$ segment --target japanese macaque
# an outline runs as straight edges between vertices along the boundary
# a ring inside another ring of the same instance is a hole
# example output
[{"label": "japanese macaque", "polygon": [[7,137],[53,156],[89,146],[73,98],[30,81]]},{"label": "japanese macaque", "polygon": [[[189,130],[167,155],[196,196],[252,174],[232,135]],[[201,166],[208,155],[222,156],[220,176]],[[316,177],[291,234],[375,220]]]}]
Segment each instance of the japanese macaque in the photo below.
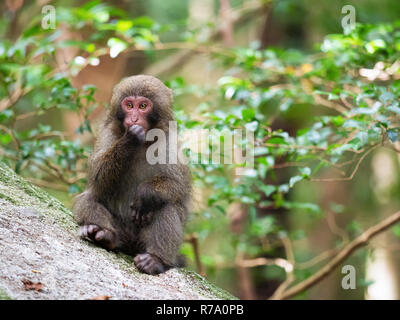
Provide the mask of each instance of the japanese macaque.
[{"label": "japanese macaque", "polygon": [[155,128],[163,130],[166,134],[168,148],[168,129],[169,121],[173,121],[172,98],[172,91],[156,78],[145,75],[127,77],[114,87],[111,102],[111,108],[98,135],[93,154],[89,160],[89,167],[87,189],[76,198],[73,209],[75,218],[80,227],[79,231],[81,237],[109,250],[118,250],[134,256],[133,262],[142,273],[159,274],[178,264],[177,253],[183,237],[183,227],[187,216],[191,190],[190,175],[188,168],[182,163],[149,164],[146,158],[146,151],[153,142],[146,141],[146,132]]}]

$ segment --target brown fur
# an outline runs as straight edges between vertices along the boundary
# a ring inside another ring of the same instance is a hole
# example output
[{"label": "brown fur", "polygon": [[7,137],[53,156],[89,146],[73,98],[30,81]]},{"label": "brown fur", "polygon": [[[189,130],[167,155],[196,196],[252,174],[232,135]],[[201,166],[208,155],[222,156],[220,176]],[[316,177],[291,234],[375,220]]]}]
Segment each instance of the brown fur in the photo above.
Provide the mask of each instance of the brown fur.
[{"label": "brown fur", "polygon": [[[172,93],[162,82],[151,76],[140,75],[127,78],[114,87],[111,103],[111,108],[95,145],[94,151],[89,161],[89,168],[87,189],[77,197],[73,209],[76,221],[81,226],[96,225],[103,231],[101,241],[92,240],[109,249],[117,249],[132,255],[148,253],[161,261],[164,266],[175,266],[177,262],[177,253],[183,237],[183,228],[188,212],[188,204],[190,196],[190,175],[187,167],[181,164],[159,164],[151,165],[147,163],[145,156],[148,144],[140,144],[134,143],[118,117],[124,97],[136,95],[147,97],[153,102],[154,114],[158,121],[151,126],[168,132],[168,121],[173,120],[172,101]],[[132,221],[132,210],[138,210],[144,214],[148,211],[151,222],[142,226]],[[152,207],[153,202],[156,208]]]}]

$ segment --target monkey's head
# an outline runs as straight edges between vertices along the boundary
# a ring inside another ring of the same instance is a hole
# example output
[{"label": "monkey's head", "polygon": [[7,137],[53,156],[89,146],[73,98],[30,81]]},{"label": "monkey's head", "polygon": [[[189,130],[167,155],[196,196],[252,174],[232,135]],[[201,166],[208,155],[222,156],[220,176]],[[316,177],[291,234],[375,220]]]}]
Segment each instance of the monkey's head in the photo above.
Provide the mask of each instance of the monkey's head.
[{"label": "monkey's head", "polygon": [[172,101],[172,91],[167,87],[158,79],[154,77],[146,75],[139,75],[126,78],[114,87],[111,102],[110,120],[117,120],[119,128],[124,131],[135,125],[141,126],[147,131],[153,128],[160,128],[164,130],[168,129],[168,122],[173,120]]}]

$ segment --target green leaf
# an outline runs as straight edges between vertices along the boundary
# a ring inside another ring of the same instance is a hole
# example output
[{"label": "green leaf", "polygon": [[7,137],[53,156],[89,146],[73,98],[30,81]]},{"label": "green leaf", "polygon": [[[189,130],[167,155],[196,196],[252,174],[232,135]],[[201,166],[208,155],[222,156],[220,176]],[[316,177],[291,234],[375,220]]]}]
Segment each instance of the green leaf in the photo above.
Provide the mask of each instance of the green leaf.
[{"label": "green leaf", "polygon": [[10,134],[6,133],[4,134],[0,133],[0,144],[5,145],[9,144],[12,140],[12,138]]},{"label": "green leaf", "polygon": [[141,16],[143,17],[138,17],[132,20],[131,20],[134,26],[139,26],[147,28],[151,28],[154,26],[155,22],[151,18],[146,16]]},{"label": "green leaf", "polygon": [[11,109],[7,109],[0,112],[0,122],[3,122],[12,118],[14,114],[13,110]]},{"label": "green leaf", "polygon": [[387,131],[387,135],[388,137],[393,143],[399,140],[399,131],[395,129],[390,129]]},{"label": "green leaf", "polygon": [[311,174],[311,169],[309,167],[305,167],[303,168],[299,168],[299,170],[301,173],[303,177],[308,178]]},{"label": "green leaf", "polygon": [[116,29],[117,31],[124,32],[132,28],[134,24],[132,20],[118,20],[116,24]]},{"label": "green leaf", "polygon": [[82,187],[81,189],[79,186],[75,184],[71,184],[69,187],[69,194],[74,194],[82,191]]},{"label": "green leaf", "polygon": [[272,216],[268,216],[260,219],[257,219],[252,223],[250,227],[250,231],[253,235],[258,236],[265,236],[269,234],[274,231],[276,230],[275,220]]},{"label": "green leaf", "polygon": [[395,235],[400,238],[400,226],[398,225],[394,225],[396,226],[392,227],[392,230]]},{"label": "green leaf", "polygon": [[365,45],[366,50],[371,54],[375,53],[378,50],[384,48],[386,48],[386,44],[384,40],[382,39],[376,39],[369,42]]},{"label": "green leaf", "polygon": [[272,185],[263,185],[259,186],[259,189],[264,192],[264,194],[268,197],[273,193],[276,191],[276,186]]},{"label": "green leaf", "polygon": [[398,106],[392,105],[393,106],[388,106],[387,109],[388,110],[397,114],[400,115],[400,108]]},{"label": "green leaf", "polygon": [[107,42],[108,47],[110,47],[110,57],[113,58],[117,57],[122,51],[126,49],[128,45],[127,44],[126,42],[120,39],[116,38],[110,38]]},{"label": "green leaf", "polygon": [[250,121],[254,119],[255,115],[255,111],[254,109],[246,108],[245,110],[244,108],[241,112],[243,120],[248,121]]},{"label": "green leaf", "polygon": [[290,188],[292,188],[294,185],[295,184],[300,181],[304,179],[304,176],[302,176],[296,175],[298,176],[294,176],[290,178],[289,183]]},{"label": "green leaf", "polygon": [[313,213],[321,214],[322,212],[322,211],[318,205],[313,203],[299,202],[285,202],[282,206],[288,209],[299,209],[307,211]]}]

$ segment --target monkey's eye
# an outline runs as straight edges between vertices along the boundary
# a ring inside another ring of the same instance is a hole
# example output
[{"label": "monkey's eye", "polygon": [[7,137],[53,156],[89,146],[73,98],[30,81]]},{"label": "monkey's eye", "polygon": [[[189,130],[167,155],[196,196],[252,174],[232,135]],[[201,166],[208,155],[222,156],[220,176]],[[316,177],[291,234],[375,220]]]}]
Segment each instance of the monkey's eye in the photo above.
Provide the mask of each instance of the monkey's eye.
[{"label": "monkey's eye", "polygon": [[127,102],[126,106],[127,106],[128,109],[132,109],[133,108],[133,104],[131,102]]},{"label": "monkey's eye", "polygon": [[143,109],[142,110],[146,108],[147,106],[147,104],[146,103],[142,103],[139,105],[139,109]]}]

